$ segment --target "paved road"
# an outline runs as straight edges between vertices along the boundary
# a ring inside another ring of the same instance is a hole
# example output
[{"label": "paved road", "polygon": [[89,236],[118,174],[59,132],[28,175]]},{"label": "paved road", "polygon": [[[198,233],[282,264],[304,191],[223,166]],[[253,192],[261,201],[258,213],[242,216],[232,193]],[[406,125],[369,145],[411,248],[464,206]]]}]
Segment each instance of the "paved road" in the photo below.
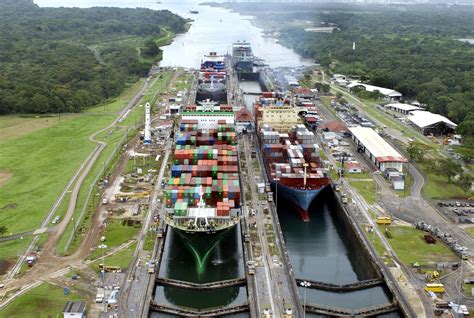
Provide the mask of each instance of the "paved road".
[{"label": "paved road", "polygon": [[274,293],[276,289],[274,283],[272,284],[273,277],[271,275],[271,271],[272,261],[268,259],[270,258],[267,243],[268,241],[266,236],[263,218],[263,211],[258,201],[258,195],[256,192],[256,187],[254,186],[255,178],[253,170],[251,154],[246,136],[244,142],[244,150],[247,164],[249,181],[254,184],[251,185],[252,200],[252,204],[256,212],[257,222],[257,227],[261,250],[262,259],[260,263],[262,263],[263,267],[259,266],[256,267],[256,273],[257,285],[265,286],[266,288],[260,289],[259,296],[261,296],[260,303],[265,309],[265,301],[267,301],[272,313],[273,317],[282,317],[279,306],[275,304],[275,297]]}]

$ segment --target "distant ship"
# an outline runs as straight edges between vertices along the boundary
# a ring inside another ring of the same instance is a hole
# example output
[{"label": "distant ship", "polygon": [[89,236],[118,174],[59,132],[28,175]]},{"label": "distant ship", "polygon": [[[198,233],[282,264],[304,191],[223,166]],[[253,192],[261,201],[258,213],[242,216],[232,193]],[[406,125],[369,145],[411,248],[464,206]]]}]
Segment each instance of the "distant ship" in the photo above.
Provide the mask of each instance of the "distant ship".
[{"label": "distant ship", "polygon": [[255,72],[254,67],[255,59],[252,50],[251,46],[248,42],[242,41],[238,41],[232,44],[232,56],[233,66],[238,75],[239,79],[254,79],[258,78],[258,72]]},{"label": "distant ship", "polygon": [[293,203],[303,220],[308,221],[310,217],[308,211],[311,204],[320,192],[331,182],[327,172],[319,156],[319,147],[316,143],[314,133],[310,131],[303,125],[298,123],[299,113],[299,107],[288,105],[287,98],[271,92],[265,94],[256,103],[255,110],[259,139],[266,171],[273,190]]},{"label": "distant ship", "polygon": [[196,95],[196,99],[198,102],[207,100],[211,100],[220,103],[227,103],[227,88],[226,84],[227,80],[225,57],[224,55],[219,55],[215,52],[210,52],[209,54],[204,56],[201,62],[201,67],[199,75],[198,84]]},{"label": "distant ship", "polygon": [[199,12],[199,11],[192,9],[188,11],[190,12],[188,13],[193,14],[198,14]]}]

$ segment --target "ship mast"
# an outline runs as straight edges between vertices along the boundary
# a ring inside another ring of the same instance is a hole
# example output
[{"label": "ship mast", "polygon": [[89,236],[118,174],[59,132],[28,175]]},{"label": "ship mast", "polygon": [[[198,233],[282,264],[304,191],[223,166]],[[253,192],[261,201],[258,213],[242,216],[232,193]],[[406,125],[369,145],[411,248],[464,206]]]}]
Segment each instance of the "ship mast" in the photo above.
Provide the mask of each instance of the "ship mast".
[{"label": "ship mast", "polygon": [[304,170],[304,189],[306,189],[307,175],[307,168],[308,164],[306,163],[303,164]]}]

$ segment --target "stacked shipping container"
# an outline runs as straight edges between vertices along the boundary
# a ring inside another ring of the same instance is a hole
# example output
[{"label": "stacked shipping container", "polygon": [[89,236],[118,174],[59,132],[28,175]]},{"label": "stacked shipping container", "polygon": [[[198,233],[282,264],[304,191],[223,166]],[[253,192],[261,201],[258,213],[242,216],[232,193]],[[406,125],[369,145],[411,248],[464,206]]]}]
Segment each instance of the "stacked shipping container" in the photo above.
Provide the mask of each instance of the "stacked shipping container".
[{"label": "stacked shipping container", "polygon": [[177,136],[177,144],[175,148],[173,162],[171,169],[171,177],[168,181],[165,191],[166,199],[165,204],[167,208],[173,208],[176,216],[187,216],[187,209],[198,206],[201,196],[207,207],[215,208],[217,217],[229,217],[231,209],[240,208],[240,191],[237,150],[235,145],[237,141],[236,137],[235,126],[219,122],[215,128],[204,132],[198,128],[199,124],[197,120],[182,120],[179,126],[180,132]]}]

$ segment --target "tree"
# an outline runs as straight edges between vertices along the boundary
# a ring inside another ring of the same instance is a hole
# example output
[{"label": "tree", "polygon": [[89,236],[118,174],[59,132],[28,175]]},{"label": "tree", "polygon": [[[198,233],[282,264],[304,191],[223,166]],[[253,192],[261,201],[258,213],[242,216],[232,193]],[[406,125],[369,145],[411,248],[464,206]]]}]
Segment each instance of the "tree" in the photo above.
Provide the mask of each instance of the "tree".
[{"label": "tree", "polygon": [[439,173],[447,177],[449,183],[450,182],[451,182],[452,177],[462,173],[462,167],[459,163],[454,160],[450,158],[444,158],[439,161],[438,166]]},{"label": "tree", "polygon": [[157,55],[161,52],[160,48],[157,46],[156,42],[151,39],[150,39],[145,42],[145,46],[142,50],[141,52],[143,57],[153,57]]},{"label": "tree", "polygon": [[8,231],[7,227],[5,226],[0,226],[0,236],[4,236]]},{"label": "tree", "polygon": [[459,186],[464,192],[466,196],[468,192],[471,189],[472,185],[472,177],[468,174],[461,174],[459,179],[457,183],[458,183]]},{"label": "tree", "polygon": [[314,85],[314,89],[315,87],[319,92],[324,93],[324,94],[329,93],[330,89],[330,85],[329,84],[325,84],[320,82],[316,82]]},{"label": "tree", "polygon": [[423,160],[425,155],[431,150],[430,147],[429,147],[424,144],[417,142],[411,142],[407,148],[407,151],[410,158],[411,159],[416,161],[419,162]]}]

